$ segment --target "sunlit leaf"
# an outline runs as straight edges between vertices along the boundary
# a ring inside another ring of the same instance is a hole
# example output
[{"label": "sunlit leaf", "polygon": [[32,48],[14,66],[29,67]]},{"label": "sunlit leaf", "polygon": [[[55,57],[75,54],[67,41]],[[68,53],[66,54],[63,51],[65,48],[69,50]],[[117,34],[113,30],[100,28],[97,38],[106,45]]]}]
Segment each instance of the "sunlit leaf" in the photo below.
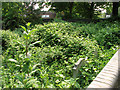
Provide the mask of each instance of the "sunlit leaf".
[{"label": "sunlit leaf", "polygon": [[13,59],[9,59],[9,61],[13,62],[18,63],[18,61]]},{"label": "sunlit leaf", "polygon": [[31,75],[35,73],[36,71],[40,71],[40,69],[36,69],[34,70],[29,74]]},{"label": "sunlit leaf", "polygon": [[28,34],[29,35],[30,35],[34,32],[38,30],[36,29],[31,30]]},{"label": "sunlit leaf", "polygon": [[27,30],[24,26],[20,26],[26,31],[27,33]]},{"label": "sunlit leaf", "polygon": [[15,42],[16,42],[24,47],[26,46],[17,40],[12,40]]},{"label": "sunlit leaf", "polygon": [[41,42],[42,41],[37,41],[29,45],[29,47]]},{"label": "sunlit leaf", "polygon": [[29,27],[31,24],[29,21],[26,25]]},{"label": "sunlit leaf", "polygon": [[32,68],[33,71],[37,66],[42,65],[39,63],[37,64],[35,64]]}]

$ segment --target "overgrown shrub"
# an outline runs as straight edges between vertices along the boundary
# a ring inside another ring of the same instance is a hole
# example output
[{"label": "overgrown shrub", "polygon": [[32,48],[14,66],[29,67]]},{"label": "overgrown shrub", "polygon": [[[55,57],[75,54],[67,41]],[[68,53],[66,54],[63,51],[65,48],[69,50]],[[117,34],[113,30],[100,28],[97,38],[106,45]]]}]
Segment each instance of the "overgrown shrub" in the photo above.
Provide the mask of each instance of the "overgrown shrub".
[{"label": "overgrown shrub", "polygon": [[[14,31],[7,30],[9,31],[2,30],[3,44],[3,52],[2,57],[3,63],[1,68],[2,70],[1,75],[2,73],[2,87],[5,88],[86,88],[106,64],[117,50],[116,45],[119,44],[119,31],[117,26],[119,26],[119,24],[117,21],[114,26],[112,23],[110,23],[104,22],[104,24],[99,23],[95,24],[91,23],[90,24],[74,23],[69,23],[64,21],[60,22],[59,21],[51,23],[47,23],[43,25],[37,25],[33,28],[32,29],[36,29],[35,31],[31,33],[31,34],[27,40],[27,44],[26,43],[25,34],[28,38],[28,32],[26,30],[31,31],[31,28],[27,29],[25,27],[21,27],[24,29],[17,29]],[[73,78],[73,72],[72,68],[73,68],[75,62],[76,62],[81,58],[87,58],[85,65],[80,68],[79,71],[78,75],[76,79]],[[30,47],[29,47],[28,51],[30,55],[28,59],[28,57],[26,57],[26,51],[25,46],[27,45],[31,45],[33,43],[34,43],[34,44]],[[110,46],[110,49],[106,48],[106,47]],[[36,43],[33,42],[37,42],[35,41],[39,41],[40,42]],[[111,45],[105,43],[109,43],[110,41]],[[25,30],[27,33],[23,32]]]}]

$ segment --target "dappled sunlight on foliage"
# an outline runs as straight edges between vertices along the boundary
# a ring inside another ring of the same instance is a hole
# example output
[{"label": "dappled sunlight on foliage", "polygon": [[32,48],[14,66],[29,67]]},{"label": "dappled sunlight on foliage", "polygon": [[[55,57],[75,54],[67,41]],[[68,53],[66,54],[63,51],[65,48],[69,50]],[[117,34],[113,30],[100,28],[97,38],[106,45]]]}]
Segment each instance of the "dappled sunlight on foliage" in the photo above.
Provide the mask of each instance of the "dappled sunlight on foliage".
[{"label": "dappled sunlight on foliage", "polygon": [[[110,59],[117,50],[117,46],[119,46],[120,44],[120,36],[119,38],[120,32],[119,33],[120,27],[118,27],[120,24],[119,22],[115,22],[111,23],[106,21],[102,22],[95,23],[97,24],[91,23],[87,24],[83,23],[71,23],[63,21],[59,22],[60,21],[52,21],[54,22],[44,23],[44,25],[37,25],[32,28],[26,29],[26,28],[22,26],[23,29],[19,28],[14,31],[7,30],[7,31],[4,30],[0,31],[2,34],[3,45],[1,46],[3,47],[2,62],[3,63],[1,68],[2,70],[2,88],[86,88],[92,81],[96,76],[102,69]],[[76,79],[73,78],[73,71],[72,69],[74,65],[79,59],[80,58],[85,58],[87,57],[88,58],[85,65],[79,69],[79,72]],[[29,46],[27,53],[28,53],[29,57],[26,57],[26,45]],[[27,33],[23,35],[24,31],[24,29]],[[27,30],[31,30],[28,33]]]}]

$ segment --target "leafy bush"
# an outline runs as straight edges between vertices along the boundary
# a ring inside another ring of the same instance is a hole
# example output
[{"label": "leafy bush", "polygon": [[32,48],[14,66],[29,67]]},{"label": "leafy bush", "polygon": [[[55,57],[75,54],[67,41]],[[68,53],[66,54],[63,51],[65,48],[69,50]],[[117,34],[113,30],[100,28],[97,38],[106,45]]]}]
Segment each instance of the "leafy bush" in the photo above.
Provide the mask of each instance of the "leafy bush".
[{"label": "leafy bush", "polygon": [[[21,27],[24,29],[17,29],[14,31],[6,31],[2,30],[3,44],[3,52],[2,56],[3,64],[1,68],[2,70],[2,88],[87,88],[87,87],[96,76],[110,59],[116,51],[117,50],[116,45],[119,44],[119,32],[118,27],[119,23],[117,21],[114,26],[112,23],[104,24],[99,23],[95,24],[91,23],[90,24],[80,23],[70,23],[62,21],[61,22],[57,21],[52,22],[54,23],[47,23],[43,25],[37,25],[31,30],[30,29],[32,28],[27,27],[27,30],[25,27]],[[73,77],[73,72],[72,68],[73,68],[75,61],[76,63],[79,59],[80,58],[87,58],[86,63],[84,66],[79,69],[79,73],[76,79],[71,77]],[[26,57],[26,46],[31,45],[27,50],[29,57]],[[104,43],[108,43],[110,41],[111,45],[107,44],[107,45]],[[106,48],[106,46],[110,46],[110,49]],[[112,35],[116,36],[113,39]],[[37,41],[40,41],[37,43],[33,43]],[[23,33],[25,29],[26,33]],[[101,36],[105,34],[105,37]],[[106,38],[110,38],[109,40]],[[27,40],[27,44],[26,44],[26,40]],[[33,29],[34,32],[32,32]]]},{"label": "leafy bush", "polygon": [[115,21],[111,23],[107,21],[103,21],[105,22],[98,22],[98,23],[94,25],[95,24],[91,23],[82,27],[81,28],[82,32],[85,32],[83,34],[84,36],[88,36],[88,34],[90,38],[95,38],[95,39],[98,43],[100,46],[106,46],[104,47],[110,49],[112,45],[113,46],[116,45],[120,45],[120,30],[119,32],[120,28],[120,26],[119,28],[120,23]]},{"label": "leafy bush", "polygon": [[10,47],[10,41],[13,39],[17,39],[18,35],[13,32],[12,32],[8,30],[7,31],[1,30],[0,33],[2,33],[2,45],[3,49],[2,47],[3,50],[7,50],[8,47]]}]

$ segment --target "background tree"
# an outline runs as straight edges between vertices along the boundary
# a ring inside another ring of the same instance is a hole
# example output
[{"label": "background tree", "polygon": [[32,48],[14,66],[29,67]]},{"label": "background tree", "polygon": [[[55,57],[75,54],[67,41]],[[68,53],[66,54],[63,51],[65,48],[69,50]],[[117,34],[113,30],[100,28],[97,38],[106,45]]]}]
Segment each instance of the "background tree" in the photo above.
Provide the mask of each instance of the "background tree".
[{"label": "background tree", "polygon": [[119,2],[113,2],[113,3],[112,16],[114,17],[118,16],[118,14]]},{"label": "background tree", "polygon": [[103,7],[103,5],[107,5],[107,3],[103,2],[98,2],[100,3],[96,2],[55,2],[57,3],[53,3],[52,7],[53,6],[57,9],[54,11],[59,12],[63,11],[65,14],[64,18],[67,18],[65,19],[70,18],[90,18],[88,19],[96,18],[96,17],[99,13],[99,11],[95,13],[95,9],[98,7]]},{"label": "background tree", "polygon": [[15,3],[9,2],[3,2],[2,5],[2,22],[3,20],[2,25],[3,27],[1,28],[6,29],[10,29],[11,28],[12,29],[19,26],[19,24],[24,24],[25,23],[24,18],[25,18],[24,15],[25,8],[23,7],[22,3],[18,2],[13,2]]},{"label": "background tree", "polygon": [[62,12],[66,13],[65,14],[64,18],[72,18],[73,9],[74,5],[74,2],[56,2],[51,5],[56,8],[55,10],[57,13]]},{"label": "background tree", "polygon": [[3,20],[2,24],[2,28],[5,29],[12,29],[12,30],[19,27],[21,25],[23,25],[27,23],[27,22],[31,22],[33,24],[41,23],[41,17],[38,16],[39,12],[40,14],[40,9],[43,7],[41,5],[43,4],[40,2],[37,3],[42,7],[38,7],[40,8],[36,10],[35,8],[34,10],[34,6],[37,2],[3,2],[2,5],[2,22]]}]

